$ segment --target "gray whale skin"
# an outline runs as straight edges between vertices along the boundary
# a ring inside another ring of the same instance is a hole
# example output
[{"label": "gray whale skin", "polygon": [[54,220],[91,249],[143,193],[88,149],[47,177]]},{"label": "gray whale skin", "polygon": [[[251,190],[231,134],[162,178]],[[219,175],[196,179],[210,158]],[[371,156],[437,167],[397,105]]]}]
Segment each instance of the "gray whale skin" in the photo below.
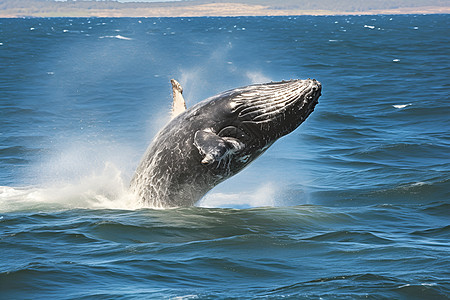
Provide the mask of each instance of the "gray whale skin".
[{"label": "gray whale skin", "polygon": [[313,111],[321,94],[321,84],[314,79],[305,79],[257,84],[230,90],[209,98],[182,112],[171,120],[155,137],[143,157],[130,183],[130,189],[145,206],[165,208],[192,206],[216,185],[239,172],[264,152],[279,138],[295,130]]}]

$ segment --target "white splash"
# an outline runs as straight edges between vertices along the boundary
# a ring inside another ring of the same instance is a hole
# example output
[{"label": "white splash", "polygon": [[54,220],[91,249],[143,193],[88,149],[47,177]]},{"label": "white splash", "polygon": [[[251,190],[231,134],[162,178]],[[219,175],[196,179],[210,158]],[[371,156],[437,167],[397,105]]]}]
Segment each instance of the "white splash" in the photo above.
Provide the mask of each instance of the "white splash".
[{"label": "white splash", "polygon": [[107,38],[114,38],[124,40],[134,40],[131,38],[120,35],[116,35],[114,36],[103,36],[99,37],[100,39]]},{"label": "white splash", "polygon": [[4,186],[0,186],[0,212],[5,212],[31,210],[48,211],[54,210],[77,209],[117,209],[134,210],[142,207],[132,194],[128,190],[128,181],[123,178],[121,173],[113,164],[107,163],[101,173],[94,173],[88,176],[81,178],[78,182],[72,183],[56,183],[46,187],[35,187],[17,188]]},{"label": "white splash", "polygon": [[271,79],[260,72],[253,71],[249,71],[247,72],[246,73],[246,77],[250,80],[252,84],[268,82],[272,81],[271,80]]},{"label": "white splash", "polygon": [[255,190],[248,192],[233,193],[229,193],[213,192],[208,194],[204,197],[198,202],[197,206],[201,207],[210,208],[240,208],[263,207],[271,207],[276,206],[276,197],[278,189],[275,184],[269,182],[260,186]]},{"label": "white splash", "polygon": [[409,104],[405,104],[393,105],[392,106],[397,109],[402,109],[404,108],[412,105],[412,103],[407,103]]}]

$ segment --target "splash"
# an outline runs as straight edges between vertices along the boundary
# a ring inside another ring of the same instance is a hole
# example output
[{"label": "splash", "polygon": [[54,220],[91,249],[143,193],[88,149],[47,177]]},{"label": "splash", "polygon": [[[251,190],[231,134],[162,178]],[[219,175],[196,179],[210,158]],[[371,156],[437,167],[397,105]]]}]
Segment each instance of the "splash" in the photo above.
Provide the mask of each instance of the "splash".
[{"label": "splash", "polygon": [[218,44],[217,48],[210,52],[210,54],[190,68],[181,68],[172,76],[179,81],[183,88],[183,94],[187,102],[188,107],[193,105],[192,100],[198,101],[206,98],[219,92],[227,90],[235,86],[240,86],[268,82],[272,81],[271,77],[265,74],[261,71],[257,69],[248,69],[237,62],[233,55],[233,43],[228,40]]},{"label": "splash", "polygon": [[252,84],[255,84],[269,82],[272,80],[267,76],[262,73],[263,72],[252,71],[248,71],[245,73],[247,78],[251,81]]},{"label": "splash", "polygon": [[137,150],[118,142],[101,139],[96,132],[79,136],[65,137],[65,141],[56,141],[52,144],[52,148],[42,153],[40,158],[25,170],[23,176],[27,178],[27,182],[30,186],[18,188],[4,186],[0,187],[0,212],[29,210],[36,211],[76,209],[128,209],[132,210],[141,208],[140,204],[128,190],[129,177],[139,156]]},{"label": "splash", "polygon": [[100,173],[93,173],[80,179],[77,183],[55,183],[45,187],[37,187],[17,188],[4,186],[0,187],[0,212],[25,211],[33,210],[42,211],[73,209],[117,209],[134,210],[142,207],[135,198],[135,196],[128,191],[128,180],[124,179],[121,171],[111,163],[106,163],[103,169]]},{"label": "splash", "polygon": [[242,208],[265,207],[274,207],[277,203],[276,196],[278,192],[278,186],[271,182],[270,182],[259,185],[255,190],[247,192],[231,193],[214,192],[214,190],[199,201],[198,206],[208,208]]}]

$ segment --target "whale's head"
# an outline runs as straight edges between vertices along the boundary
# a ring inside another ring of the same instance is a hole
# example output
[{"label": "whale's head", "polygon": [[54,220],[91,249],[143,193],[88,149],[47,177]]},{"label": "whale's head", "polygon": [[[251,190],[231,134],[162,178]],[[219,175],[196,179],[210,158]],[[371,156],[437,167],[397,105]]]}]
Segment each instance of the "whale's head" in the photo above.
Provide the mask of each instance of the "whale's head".
[{"label": "whale's head", "polygon": [[264,143],[271,144],[277,139],[295,130],[313,111],[321,94],[321,85],[316,79],[307,79],[305,80],[294,80],[255,85],[249,86],[238,92],[228,103],[230,110],[236,118],[236,124],[242,131],[248,135],[250,139],[263,140]]},{"label": "whale's head", "polygon": [[321,84],[314,79],[294,80],[253,85],[229,91],[215,97],[212,103],[211,115],[215,126],[196,132],[194,141],[195,145],[204,158],[201,163],[210,165],[217,161],[219,166],[224,159],[232,164],[239,165],[234,168],[238,171],[261,154],[279,138],[295,130],[313,111],[321,94]]}]

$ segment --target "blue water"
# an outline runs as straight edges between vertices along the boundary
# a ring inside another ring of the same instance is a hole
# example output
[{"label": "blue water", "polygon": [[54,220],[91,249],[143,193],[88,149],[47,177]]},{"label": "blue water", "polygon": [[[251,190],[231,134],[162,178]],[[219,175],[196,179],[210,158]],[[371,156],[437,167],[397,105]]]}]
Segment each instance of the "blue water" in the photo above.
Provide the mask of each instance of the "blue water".
[{"label": "blue water", "polygon": [[[401,16],[264,17],[238,18],[110,18],[0,19],[0,299],[232,299],[240,298],[337,299],[450,299],[450,92],[450,15],[407,15]],[[188,106],[227,89],[265,81],[314,77],[323,84],[322,96],[314,113],[294,132],[281,139],[247,169],[211,191],[195,207],[163,210],[140,206],[127,192],[128,181],[153,136],[168,120],[171,103],[171,77],[181,82]]]}]

